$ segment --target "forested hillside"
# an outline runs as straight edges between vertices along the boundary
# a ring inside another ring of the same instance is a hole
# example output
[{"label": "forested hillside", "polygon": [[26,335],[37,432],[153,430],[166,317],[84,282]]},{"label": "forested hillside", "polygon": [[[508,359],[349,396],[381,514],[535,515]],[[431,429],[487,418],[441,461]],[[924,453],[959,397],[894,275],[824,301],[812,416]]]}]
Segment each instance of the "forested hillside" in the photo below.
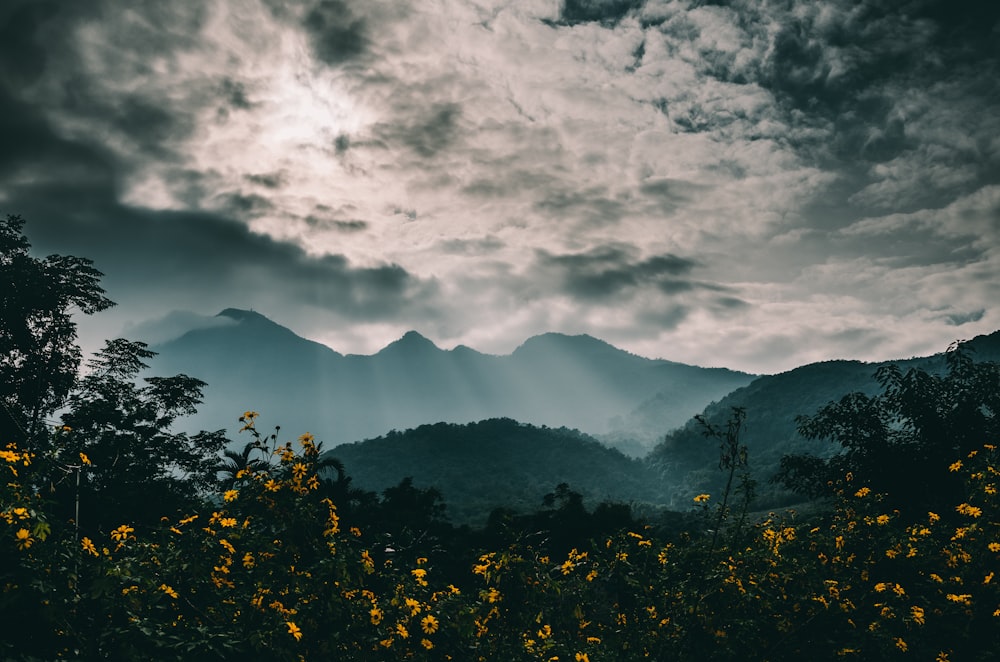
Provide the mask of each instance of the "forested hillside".
[{"label": "forested hillside", "polygon": [[661,504],[667,487],[641,461],[629,458],[577,430],[541,428],[506,419],[491,419],[466,425],[440,423],[388,434],[372,440],[337,446],[327,454],[342,461],[358,487],[379,492],[410,476],[416,486],[437,488],[441,493],[451,521],[482,526],[492,509],[505,507],[525,514],[539,508],[545,495],[562,482],[581,493],[591,508],[602,501]]},{"label": "forested hillside", "polygon": [[[800,498],[772,480],[779,471],[781,459],[787,455],[804,454],[827,458],[841,451],[840,447],[822,440],[808,439],[799,431],[799,418],[811,414],[851,393],[873,396],[883,389],[876,374],[890,366],[896,366],[902,371],[921,370],[935,376],[947,373],[946,354],[877,363],[864,363],[856,361],[832,361],[806,365],[780,374],[762,376],[706,407],[700,416],[703,421],[722,426],[736,407],[745,410],[746,416],[741,439],[748,449],[751,470],[757,481],[758,506],[768,508],[791,504]],[[694,494],[718,490],[720,478],[713,465],[717,445],[706,443],[704,423],[692,418],[683,427],[667,432],[658,446],[646,457],[646,461],[661,480],[669,484],[680,503]],[[988,336],[981,336],[958,345],[974,362],[991,362],[1000,357],[1000,331]]]}]

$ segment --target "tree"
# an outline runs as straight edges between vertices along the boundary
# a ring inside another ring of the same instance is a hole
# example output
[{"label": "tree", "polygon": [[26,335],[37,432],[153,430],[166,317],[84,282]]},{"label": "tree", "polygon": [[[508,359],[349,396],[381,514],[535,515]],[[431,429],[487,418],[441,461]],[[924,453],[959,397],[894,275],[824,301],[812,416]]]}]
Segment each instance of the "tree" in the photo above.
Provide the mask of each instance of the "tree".
[{"label": "tree", "polygon": [[30,245],[22,230],[25,222],[20,216],[8,215],[0,224],[0,366],[0,441],[22,441],[30,447],[42,432],[44,419],[58,408],[73,386],[81,360],[72,313],[93,314],[114,305],[99,284],[101,273],[94,269],[90,260],[71,256],[51,255],[40,260],[29,254]]},{"label": "tree", "polygon": [[191,435],[171,430],[177,417],[195,413],[205,382],[185,375],[143,378],[141,386],[137,376],[147,367],[143,361],[156,355],[144,343],[118,339],[108,341],[89,363],[88,370],[68,399],[68,411],[62,415],[63,427],[46,456],[49,460],[47,476],[61,513],[86,529],[107,531],[125,522],[134,525],[152,524],[162,517],[198,507],[198,497],[217,484],[218,454],[228,442],[221,431]]},{"label": "tree", "polygon": [[892,504],[902,510],[918,511],[957,499],[962,487],[956,473],[947,469],[985,443],[997,440],[1000,434],[1000,363],[974,361],[969,349],[955,343],[946,353],[944,369],[938,372],[915,368],[904,372],[894,365],[881,368],[875,374],[883,392],[874,396],[854,392],[823,407],[814,416],[801,416],[798,420],[799,432],[809,439],[832,439],[843,447],[843,451],[827,459],[804,455],[793,455],[782,458],[780,471],[774,479],[792,490],[811,496],[830,494],[849,473],[854,483],[887,494]]}]

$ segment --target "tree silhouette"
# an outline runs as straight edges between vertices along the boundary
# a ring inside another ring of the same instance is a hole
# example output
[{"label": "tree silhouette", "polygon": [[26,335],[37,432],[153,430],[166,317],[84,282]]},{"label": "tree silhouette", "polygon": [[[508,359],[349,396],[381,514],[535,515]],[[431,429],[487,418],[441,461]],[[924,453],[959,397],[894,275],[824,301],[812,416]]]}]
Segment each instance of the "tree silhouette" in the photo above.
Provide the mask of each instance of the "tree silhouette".
[{"label": "tree silhouette", "polygon": [[841,479],[850,474],[854,483],[888,495],[893,505],[903,510],[919,511],[956,498],[961,492],[960,480],[948,467],[979,447],[982,443],[997,439],[1000,432],[1000,363],[975,362],[968,349],[955,343],[945,355],[944,369],[940,373],[916,368],[903,372],[895,364],[881,368],[875,373],[883,392],[874,396],[852,393],[821,408],[815,415],[798,417],[799,431],[807,438],[832,440],[842,445],[843,451],[826,460],[805,454],[782,457],[781,469],[775,479],[791,489],[812,496],[832,493]]},{"label": "tree silhouette", "polygon": [[156,523],[160,516],[198,507],[200,493],[216,485],[218,454],[227,441],[221,431],[191,435],[171,430],[177,417],[194,413],[205,383],[185,375],[145,378],[139,386],[138,376],[146,366],[144,360],[155,356],[144,343],[118,339],[110,341],[88,364],[88,370],[68,400],[68,411],[62,415],[63,429],[50,443],[46,475],[62,514],[75,520],[87,530],[109,530],[124,522],[136,525]]},{"label": "tree silhouette", "polygon": [[23,232],[24,218],[9,214],[0,224],[0,319],[0,439],[35,444],[42,433],[44,419],[58,408],[74,385],[82,354],[77,344],[76,327],[71,316],[73,311],[91,314],[114,306],[99,284],[101,273],[94,269],[90,260],[71,256],[52,255],[41,259],[30,256],[30,245]]}]

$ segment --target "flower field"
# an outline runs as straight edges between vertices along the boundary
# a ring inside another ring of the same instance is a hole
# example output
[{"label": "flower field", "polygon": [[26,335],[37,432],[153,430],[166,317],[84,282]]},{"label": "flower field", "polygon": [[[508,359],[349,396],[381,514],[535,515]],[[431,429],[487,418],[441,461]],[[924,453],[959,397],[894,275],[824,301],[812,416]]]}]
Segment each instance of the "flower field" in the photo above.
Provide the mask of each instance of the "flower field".
[{"label": "flower field", "polygon": [[905,515],[883,506],[884,500],[859,477],[846,475],[834,486],[837,497],[805,518],[790,510],[734,522],[710,494],[696,497],[688,530],[664,537],[648,527],[585,540],[564,551],[537,537],[515,538],[501,548],[422,549],[419,542],[404,549],[387,549],[378,536],[346,519],[323,487],[318,449],[310,434],[286,443],[256,433],[254,411],[243,417],[261,460],[240,471],[199,510],[146,527],[125,521],[103,534],[87,535],[51,520],[43,496],[26,489],[39,458],[12,445],[0,452],[4,481],[0,495],[1,602],[7,621],[0,644],[3,659],[544,660],[829,660],[852,659],[993,660],[1000,654],[1000,527],[998,451],[992,443],[952,461],[949,472],[964,479],[964,498],[945,509]]}]

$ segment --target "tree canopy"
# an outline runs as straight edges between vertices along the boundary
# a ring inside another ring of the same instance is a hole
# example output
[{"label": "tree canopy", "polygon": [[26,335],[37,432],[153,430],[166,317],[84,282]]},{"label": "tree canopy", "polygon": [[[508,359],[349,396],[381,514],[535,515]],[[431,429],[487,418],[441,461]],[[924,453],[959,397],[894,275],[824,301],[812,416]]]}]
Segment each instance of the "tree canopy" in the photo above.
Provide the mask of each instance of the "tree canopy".
[{"label": "tree canopy", "polygon": [[25,221],[19,216],[9,214],[0,224],[0,318],[0,438],[21,439],[32,443],[41,431],[43,419],[60,406],[74,385],[81,358],[72,312],[92,314],[115,305],[100,286],[101,273],[94,268],[91,260],[72,256],[52,255],[39,259],[30,254],[30,244],[23,232]]},{"label": "tree canopy", "polygon": [[802,454],[785,456],[776,479],[789,488],[810,496],[819,496],[832,493],[838,480],[847,474],[867,483],[873,491],[885,493],[899,509],[921,510],[952,499],[963,489],[956,473],[948,470],[953,460],[1000,436],[1000,363],[976,362],[970,351],[961,344],[955,344],[947,351],[942,370],[913,368],[904,372],[894,365],[883,366],[875,373],[883,391],[875,395],[849,393],[836,402],[831,402],[812,415],[799,416],[798,430],[809,439],[835,441],[843,451],[827,459]]}]

